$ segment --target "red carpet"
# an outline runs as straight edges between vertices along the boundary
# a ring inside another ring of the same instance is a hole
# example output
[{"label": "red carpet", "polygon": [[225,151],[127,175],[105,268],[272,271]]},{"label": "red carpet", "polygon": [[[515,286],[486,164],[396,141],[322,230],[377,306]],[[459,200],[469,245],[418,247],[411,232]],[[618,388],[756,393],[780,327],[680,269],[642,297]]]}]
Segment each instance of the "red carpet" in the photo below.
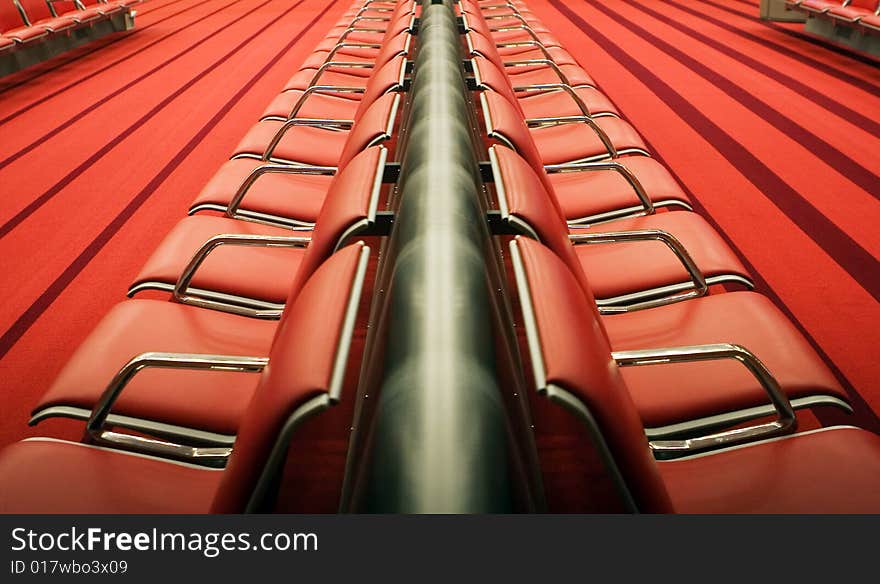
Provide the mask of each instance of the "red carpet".
[{"label": "red carpet", "polygon": [[772,297],[830,362],[858,405],[856,422],[878,429],[876,411],[880,411],[880,302],[880,232],[876,227],[880,214],[880,159],[873,155],[880,143],[880,71],[870,61],[814,44],[790,27],[760,22],[756,3],[733,0],[700,2],[639,0],[578,1],[536,0],[529,5],[589,71],[677,175],[700,205],[700,211],[725,233],[759,279],[759,289]]},{"label": "red carpet", "polygon": [[[190,202],[308,53],[349,4],[341,1],[295,0],[158,0],[139,5],[136,30],[107,38],[0,81],[0,186],[4,203],[0,211],[0,253],[4,253],[3,306],[0,312],[1,445],[35,432],[25,427],[30,409],[80,341],[111,306],[121,300],[136,271],[173,224],[184,216]],[[46,425],[38,430],[45,433],[59,428]]]}]

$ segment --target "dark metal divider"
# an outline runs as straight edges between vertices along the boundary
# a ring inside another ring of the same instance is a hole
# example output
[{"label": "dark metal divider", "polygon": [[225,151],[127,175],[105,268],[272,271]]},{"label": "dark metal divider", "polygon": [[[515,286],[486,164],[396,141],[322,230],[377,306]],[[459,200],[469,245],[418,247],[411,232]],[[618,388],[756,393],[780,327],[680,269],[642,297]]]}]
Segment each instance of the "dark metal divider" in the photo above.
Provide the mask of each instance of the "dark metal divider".
[{"label": "dark metal divider", "polygon": [[[420,19],[418,49],[411,88],[405,152],[401,168],[399,205],[380,274],[380,286],[387,286],[387,305],[377,313],[384,343],[371,357],[382,360],[377,402],[355,435],[357,454],[343,501],[343,509],[365,512],[452,513],[512,512],[515,489],[511,485],[509,430],[496,376],[489,275],[485,266],[491,238],[481,204],[479,165],[472,137],[471,117],[462,65],[461,41],[451,5],[425,1]],[[388,272],[384,283],[381,272]]]}]

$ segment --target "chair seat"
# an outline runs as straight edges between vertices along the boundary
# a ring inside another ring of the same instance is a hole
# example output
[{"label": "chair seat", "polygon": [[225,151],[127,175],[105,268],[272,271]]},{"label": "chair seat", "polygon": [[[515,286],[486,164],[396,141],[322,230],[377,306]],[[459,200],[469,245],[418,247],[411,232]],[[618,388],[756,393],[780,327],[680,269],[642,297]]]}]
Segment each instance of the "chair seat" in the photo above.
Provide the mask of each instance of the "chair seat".
[{"label": "chair seat", "polygon": [[51,31],[47,28],[42,26],[35,26],[31,27],[23,27],[5,31],[3,31],[4,37],[23,43],[28,43],[39,39],[48,35]]},{"label": "chair seat", "polygon": [[[582,111],[571,96],[565,91],[560,90],[548,92],[528,94],[520,94],[518,101],[519,105],[527,119],[534,118],[557,116],[574,116],[583,115]],[[617,109],[606,95],[594,88],[582,87],[575,90],[579,98],[584,102],[590,114],[605,113],[618,113]]]},{"label": "chair seat", "polygon": [[13,39],[0,36],[0,51],[4,51],[13,48],[16,44]]},{"label": "chair seat", "polygon": [[365,87],[370,75],[374,70],[373,68],[367,69],[368,68],[361,69],[354,68],[345,70],[337,69],[327,69],[315,80],[316,70],[312,69],[301,70],[296,73],[289,79],[284,88],[285,91],[296,90],[303,91],[313,85],[351,87]]},{"label": "chair seat", "polygon": [[[135,356],[145,352],[161,352],[256,356],[267,356],[278,322],[255,319],[158,300],[126,300],[113,307],[76,351],[34,410],[35,414],[49,406],[72,406],[91,410],[108,384],[119,369]],[[236,435],[239,422],[259,380],[259,374],[216,371],[188,371],[168,369],[146,369],[137,374],[125,389],[112,409],[114,413],[227,435]]]},{"label": "chair seat", "polygon": [[[525,30],[510,30],[508,31],[493,31],[491,34],[492,38],[496,43],[500,44],[521,41],[530,41],[536,39]],[[562,44],[552,33],[546,32],[536,32],[537,39],[546,47],[562,47]]]},{"label": "chair seat", "polygon": [[868,16],[865,16],[859,20],[859,24],[864,27],[869,28],[880,31],[880,15],[872,15]]},{"label": "chair seat", "polygon": [[84,4],[87,10],[93,10],[103,15],[112,15],[123,11],[130,6],[138,3],[142,0],[136,0],[132,1],[128,0],[105,3]]},{"label": "chair seat", "polygon": [[[599,159],[608,157],[608,150],[593,128],[584,123],[568,123],[558,125],[531,129],[531,133],[536,145],[542,156],[544,164],[556,164],[585,159]],[[638,132],[626,121],[613,117],[594,118],[596,123],[606,134],[620,154],[633,151],[647,151],[647,147]]]},{"label": "chair seat", "polygon": [[504,47],[497,48],[499,53],[506,61],[514,61],[534,59],[545,59],[550,58],[558,65],[564,65],[579,66],[577,60],[567,51],[560,47],[545,47],[549,57],[540,49],[526,46],[524,47],[509,47],[506,52]]},{"label": "chair seat", "polygon": [[[682,264],[667,246],[659,241],[577,245],[575,251],[597,299],[606,299],[637,292],[690,281]],[[595,233],[655,229],[666,231],[677,237],[687,250],[705,277],[733,275],[750,280],[747,271],[735,254],[713,228],[698,214],[687,212],[670,212],[648,216],[623,219],[585,229],[573,229],[572,233]]]},{"label": "chair seat", "polygon": [[[517,88],[521,86],[562,82],[558,73],[554,70],[544,65],[536,65],[538,66],[506,67],[505,71],[508,75],[513,86]],[[584,85],[595,86],[595,82],[584,70],[577,66],[565,65],[560,65],[559,68],[570,86],[580,86]]]},{"label": "chair seat", "polygon": [[70,16],[63,16],[51,18],[46,18],[32,23],[32,27],[44,27],[53,32],[58,32],[75,28],[80,21]]},{"label": "chair seat", "polygon": [[[360,104],[360,100],[348,98],[343,94],[330,95],[320,94],[312,94],[307,96],[306,100],[297,112],[295,117],[302,118],[313,118],[343,120],[352,120]],[[289,117],[294,107],[296,107],[303,95],[303,91],[287,91],[279,94],[270,104],[263,113],[263,117]]]},{"label": "chair seat", "polygon": [[676,513],[880,513],[880,437],[870,432],[853,428],[834,428],[767,441],[694,458],[658,463],[660,471]]},{"label": "chair seat", "polygon": [[[616,210],[640,206],[640,202],[633,188],[622,175],[615,171],[582,172],[550,174],[549,176],[558,200],[567,220],[572,221]],[[690,205],[690,200],[678,183],[664,166],[652,158],[641,156],[633,156],[616,159],[635,175],[655,205],[671,201],[677,201]],[[605,227],[613,230],[616,224],[612,223]]]},{"label": "chair seat", "polygon": [[[191,287],[262,301],[283,304],[287,298],[306,248],[265,248],[222,245],[214,250],[200,266],[191,282]],[[197,250],[212,237],[219,234],[262,235],[287,237],[300,235],[308,237],[310,232],[301,232],[223,217],[204,215],[185,217],[178,222],[152,254],[135,279],[133,286],[145,285],[156,287],[162,284],[173,287]]]},{"label": "chair seat", "polygon": [[[85,10],[75,10],[66,12],[60,15],[60,18],[69,18],[74,20],[78,23],[86,23],[102,19],[107,14],[95,6],[86,8]],[[117,7],[107,7],[117,12],[121,7]]]},{"label": "chair seat", "polygon": [[839,7],[842,5],[842,1],[827,0],[804,0],[798,5],[801,9],[812,12],[823,13],[828,11],[833,8]]},{"label": "chair seat", "polygon": [[[308,126],[295,126],[287,129],[271,154],[271,160],[317,166],[336,166],[349,134],[349,131],[338,131]],[[254,125],[235,149],[236,155],[245,154],[256,156],[264,156],[275,135],[283,128],[284,122],[269,120],[263,120]]]},{"label": "chair seat", "polygon": [[223,472],[93,446],[47,439],[29,439],[10,445],[0,453],[0,513],[71,514],[157,514],[161,513],[180,514],[208,513]]},{"label": "chair seat", "polygon": [[[333,177],[328,175],[314,175],[269,173],[259,176],[248,190],[240,209],[266,214],[276,217],[294,219],[311,223],[315,221],[322,205]],[[224,163],[194,201],[192,208],[197,209],[205,206],[225,209],[242,184],[254,169],[265,163],[251,159],[235,159]]]},{"label": "chair seat", "polygon": [[851,22],[855,22],[865,16],[874,15],[873,11],[868,9],[857,7],[847,6],[849,7],[836,7],[831,9],[826,13],[830,16],[837,19]]},{"label": "chair seat", "polygon": [[[723,343],[734,343],[746,347],[764,363],[791,399],[815,395],[833,396],[847,402],[847,394],[817,353],[783,314],[763,295],[746,291],[715,295],[642,311],[609,316],[602,319],[614,351]],[[654,428],[688,420],[769,404],[767,395],[746,368],[733,360],[655,365],[622,368],[621,372],[646,427]]]}]

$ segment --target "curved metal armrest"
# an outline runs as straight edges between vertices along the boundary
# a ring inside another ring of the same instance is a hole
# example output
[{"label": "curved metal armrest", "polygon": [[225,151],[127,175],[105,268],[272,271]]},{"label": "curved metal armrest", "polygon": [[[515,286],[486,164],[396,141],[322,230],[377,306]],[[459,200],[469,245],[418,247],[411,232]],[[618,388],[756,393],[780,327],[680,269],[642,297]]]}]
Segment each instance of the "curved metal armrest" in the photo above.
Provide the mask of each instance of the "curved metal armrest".
[{"label": "curved metal armrest", "polygon": [[316,119],[312,118],[290,118],[285,121],[282,126],[277,131],[268,145],[262,157],[263,160],[270,161],[275,149],[283,138],[287,131],[294,127],[301,126],[317,127],[325,129],[329,131],[338,130],[349,130],[353,126],[353,122],[349,120]]},{"label": "curved metal armrest", "polygon": [[304,237],[230,234],[221,234],[211,238],[202,245],[193,256],[176,283],[173,292],[174,301],[182,303],[255,318],[274,319],[280,318],[282,310],[273,310],[249,308],[225,302],[190,295],[186,293],[197,270],[213,250],[222,245],[257,247],[277,247],[282,248],[307,247],[312,239]]},{"label": "curved metal armrest", "polygon": [[774,421],[686,439],[674,440],[655,440],[650,443],[651,448],[659,458],[689,453],[710,448],[717,448],[792,432],[796,429],[796,418],[794,410],[787,396],[780,387],[778,382],[762,362],[749,350],[739,345],[723,343],[681,347],[613,352],[612,356],[620,367],[659,364],[678,363],[732,359],[744,365],[757,380],[768,396],[776,412],[777,417]]},{"label": "curved metal armrest", "polygon": [[574,245],[587,244],[601,244],[643,241],[659,241],[665,244],[678,258],[688,273],[693,283],[693,289],[680,293],[661,298],[643,301],[624,306],[599,306],[600,314],[612,314],[636,311],[670,304],[706,295],[708,291],[708,285],[704,276],[684,246],[676,237],[669,233],[661,230],[638,230],[634,231],[613,232],[582,234],[573,234],[568,237]]},{"label": "curved metal armrest", "polygon": [[296,166],[268,163],[254,168],[235,193],[227,206],[226,215],[231,218],[248,220],[250,219],[237,213],[244,198],[249,190],[260,176],[267,174],[288,174],[315,175],[335,175],[336,168],[326,167],[320,167]]},{"label": "curved metal armrest", "polygon": [[255,373],[261,372],[268,363],[268,358],[261,357],[173,353],[147,352],[134,357],[120,369],[107,386],[93,409],[86,426],[87,432],[95,443],[110,445],[144,453],[187,460],[193,462],[214,466],[224,463],[233,449],[220,447],[198,447],[185,445],[106,430],[105,424],[113,406],[124,389],[135,375],[144,369],[153,368],[199,370],[216,370]]},{"label": "curved metal armrest", "polygon": [[545,170],[548,174],[552,174],[574,172],[589,172],[613,170],[618,173],[630,184],[641,203],[645,214],[653,214],[655,211],[652,201],[637,176],[628,168],[622,163],[615,161],[604,161],[602,162],[573,163],[568,164],[546,165]]},{"label": "curved metal armrest", "polygon": [[360,14],[354,18],[351,22],[364,21],[374,21],[387,22],[392,19],[387,17],[369,16],[361,16]]},{"label": "curved metal armrest", "polygon": [[587,124],[596,134],[606,149],[609,156],[613,158],[617,157],[618,153],[616,147],[602,127],[589,115],[583,116],[565,116],[542,118],[534,118],[528,121],[533,122],[529,127],[538,127],[545,125],[582,124]]},{"label": "curved metal armrest", "polygon": [[332,67],[341,68],[355,68],[370,69],[374,68],[374,64],[372,63],[337,61],[325,61],[318,70],[318,75],[327,69]]},{"label": "curved metal armrest", "polygon": [[[578,107],[583,116],[587,116],[592,117],[592,114],[586,104],[577,93],[573,87],[567,84],[561,83],[556,84],[543,84],[528,86],[522,86],[514,89],[515,92],[530,92],[537,91],[541,92],[564,91],[569,95]],[[532,120],[526,119],[527,124]]]}]

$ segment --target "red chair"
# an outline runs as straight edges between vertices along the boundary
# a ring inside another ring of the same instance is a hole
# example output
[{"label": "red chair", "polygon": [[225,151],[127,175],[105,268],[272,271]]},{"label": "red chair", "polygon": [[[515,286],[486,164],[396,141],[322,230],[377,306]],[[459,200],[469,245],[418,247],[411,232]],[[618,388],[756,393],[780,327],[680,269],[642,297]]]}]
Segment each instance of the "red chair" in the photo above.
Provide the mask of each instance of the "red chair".
[{"label": "red chair", "polygon": [[842,1],[828,0],[803,0],[796,5],[800,10],[808,13],[809,14],[823,14],[829,11],[830,9],[842,6],[844,2]]},{"label": "red chair", "polygon": [[[268,360],[208,355],[142,355],[136,360],[151,366],[202,369],[191,373],[214,378],[215,405],[222,407],[226,394],[220,374],[254,377],[254,391],[244,410],[233,448],[173,448],[159,442],[149,450],[141,440],[126,445],[141,450],[136,454],[96,446],[43,438],[29,439],[9,446],[0,453],[0,513],[222,513],[265,512],[270,510],[290,445],[300,424],[339,401],[350,350],[354,319],[364,279],[367,251],[353,246],[334,256],[312,276],[280,324]],[[106,430],[106,411],[96,410],[89,428],[96,443],[119,446],[118,436]],[[236,368],[240,373],[205,372],[212,367]],[[225,462],[223,469],[207,468],[198,464]],[[149,454],[172,455],[184,461],[159,458]],[[114,393],[103,402],[113,407]],[[130,385],[122,388],[121,400]]]},{"label": "red chair", "polygon": [[[559,258],[536,242],[520,238],[510,244],[536,390],[569,411],[586,429],[627,511],[663,513],[880,513],[880,436],[852,427],[827,428],[809,433],[781,436],[793,430],[793,411],[772,375],[749,350],[731,343],[612,352],[596,312],[571,272]],[[714,362],[723,360],[741,365],[759,380],[778,413],[777,420],[752,425],[732,432],[717,432],[682,440],[647,441],[640,416],[632,400],[624,371],[654,363]],[[678,460],[658,462],[653,455],[686,449],[703,453]]]},{"label": "red chair", "polygon": [[11,50],[17,45],[14,39],[3,37],[5,36],[0,36],[0,53],[2,53]]},{"label": "red chair", "polygon": [[[280,322],[243,316],[158,300],[127,300],[116,305],[78,348],[49,389],[35,406],[30,423],[34,425],[48,418],[59,417],[87,420],[93,418],[96,407],[113,388],[124,387],[107,420],[110,426],[131,429],[183,445],[230,446],[241,429],[241,423],[259,380],[254,376],[226,370],[208,372],[177,368],[171,362],[164,367],[129,370],[127,364],[136,356],[146,353],[209,355],[243,355],[255,360],[265,359],[289,319],[290,307],[297,306],[306,281],[323,259],[313,252],[303,259]],[[338,252],[326,263],[331,266],[346,266],[342,274],[352,274],[356,264],[366,261],[367,248],[359,242]],[[338,278],[336,285],[344,289],[345,278],[336,269],[328,268],[321,279]],[[311,337],[307,328],[299,334],[298,342],[310,344]],[[322,324],[312,324],[314,331],[324,330],[332,320]],[[123,437],[118,440],[124,443],[138,441]],[[288,345],[287,351],[294,352],[296,345]],[[323,310],[319,303],[310,309]]]},{"label": "red chair", "polygon": [[328,168],[343,167],[358,151],[391,139],[400,102],[400,94],[384,94],[372,103],[362,102],[354,116],[353,124],[326,125],[300,119],[289,119],[285,121],[265,120],[258,122],[241,141],[235,151],[233,158],[248,158],[279,163]]},{"label": "red chair", "polygon": [[79,23],[87,23],[102,20],[104,16],[114,12],[120,12],[125,8],[121,6],[105,6],[103,11],[97,7],[93,6],[87,8],[78,0],[47,0],[53,16],[64,18],[72,18]]},{"label": "red chair", "polygon": [[[201,215],[184,218],[166,236],[138,274],[129,290],[129,297],[145,290],[159,290],[172,292],[176,301],[225,310],[249,307],[255,310],[280,310],[286,300],[307,255],[313,256],[312,262],[321,261],[349,239],[370,228],[375,222],[387,152],[382,146],[368,149],[357,156],[335,177],[312,232],[292,232],[288,229],[239,220],[234,209],[224,217]],[[280,192],[275,197],[297,197],[297,192]],[[306,274],[315,266],[306,266]]]},{"label": "red chair", "polygon": [[[24,15],[19,6],[14,0],[0,0],[0,32],[7,41],[10,40],[16,43],[23,44],[33,42],[50,34],[50,29],[44,26],[30,26],[25,19]],[[4,43],[7,47],[9,43]]]},{"label": "red chair", "polygon": [[75,28],[81,21],[73,16],[66,16],[56,17],[51,11],[49,5],[46,0],[15,0],[27,20],[27,24],[33,27],[44,27],[51,32],[56,33],[69,30]]},{"label": "red chair", "polygon": [[709,285],[724,283],[737,283],[749,288],[753,286],[749,275],[740,261],[715,231],[699,215],[688,212],[673,212],[623,219],[590,227],[569,230],[565,224],[561,210],[536,173],[522,158],[502,148],[495,148],[492,153],[497,193],[502,216],[511,216],[510,221],[528,231],[526,226],[541,225],[540,234],[556,229],[574,242],[577,261],[591,279],[592,289],[600,305],[611,311],[653,304],[659,299],[682,298],[705,294]]},{"label": "red chair", "polygon": [[876,16],[880,7],[878,0],[847,0],[844,5],[831,8],[826,14],[834,19],[849,23],[855,23],[864,17],[869,16]]}]

